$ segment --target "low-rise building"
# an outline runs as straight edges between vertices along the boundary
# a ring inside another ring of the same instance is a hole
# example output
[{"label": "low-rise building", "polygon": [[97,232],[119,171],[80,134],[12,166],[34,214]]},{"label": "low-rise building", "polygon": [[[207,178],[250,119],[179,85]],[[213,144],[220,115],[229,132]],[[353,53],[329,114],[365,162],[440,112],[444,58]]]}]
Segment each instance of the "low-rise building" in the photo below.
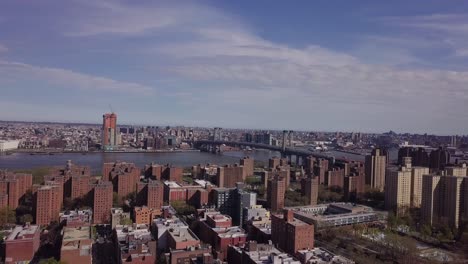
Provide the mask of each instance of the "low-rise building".
[{"label": "low-rise building", "polygon": [[156,241],[152,237],[151,233],[148,228],[148,225],[138,225],[134,224],[129,226],[116,226],[114,233],[116,247],[116,251],[118,263],[127,263],[150,264],[154,264],[156,260]]},{"label": "low-rise building", "polygon": [[354,264],[355,262],[342,256],[333,254],[325,249],[321,248],[315,248],[313,249],[303,250],[299,250],[297,254],[299,259],[301,263],[308,264]]},{"label": "low-rise building", "polygon": [[40,230],[39,226],[35,225],[30,225],[29,224],[22,226],[16,226],[13,230],[5,240],[5,263],[16,263],[27,262],[31,261],[34,256],[40,245]]},{"label": "low-rise building", "polygon": [[71,264],[78,263],[88,264],[92,264],[92,247],[93,241],[91,238],[91,230],[90,226],[81,226],[77,227],[65,227],[63,230],[62,247],[61,245],[60,257],[61,261]]},{"label": "low-rise building", "polygon": [[292,256],[288,254],[283,252],[276,248],[271,244],[259,244],[255,241],[249,241],[242,247],[230,245],[228,249],[228,263],[245,264],[249,264],[253,263],[260,264],[301,264],[301,262],[296,259]]},{"label": "low-rise building", "polygon": [[331,204],[323,204],[315,206],[292,207],[287,209],[292,211],[295,218],[310,224],[312,224],[318,229],[329,227],[349,225],[386,220],[388,213],[384,211],[377,211],[369,207],[361,205],[348,203],[333,203]]},{"label": "low-rise building", "polygon": [[124,212],[122,208],[112,208],[111,211],[111,223],[112,229],[116,227],[118,225],[124,225],[130,222],[132,222],[129,212]]},{"label": "low-rise building", "polygon": [[64,211],[59,214],[59,222],[62,223],[62,222],[68,227],[76,227],[90,225],[92,222],[92,210],[90,209],[86,209],[84,210]]}]

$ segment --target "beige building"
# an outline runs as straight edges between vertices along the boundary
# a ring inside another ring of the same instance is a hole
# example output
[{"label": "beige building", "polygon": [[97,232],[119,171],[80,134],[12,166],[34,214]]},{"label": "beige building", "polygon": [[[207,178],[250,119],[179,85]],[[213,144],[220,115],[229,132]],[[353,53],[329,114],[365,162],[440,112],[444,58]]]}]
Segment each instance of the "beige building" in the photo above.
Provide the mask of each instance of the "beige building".
[{"label": "beige building", "polygon": [[460,167],[446,167],[445,170],[445,175],[459,176],[464,177],[468,176],[468,169],[465,163]]},{"label": "beige building", "polygon": [[411,205],[411,192],[412,172],[410,164],[408,167],[404,166],[397,170],[393,169],[390,169],[387,171],[385,187],[385,206],[387,210],[395,212],[396,216],[401,216],[405,215],[408,211]]},{"label": "beige building", "polygon": [[382,191],[384,190],[387,158],[385,153],[386,152],[380,149],[374,149],[370,155],[366,156],[365,161],[365,184],[373,188],[376,188]]},{"label": "beige building", "polygon": [[399,216],[405,215],[410,208],[417,208],[421,207],[422,187],[423,175],[429,174],[429,168],[425,167],[412,167],[411,157],[404,157],[404,164],[399,170],[391,169],[387,170],[386,176],[385,197],[386,209],[394,211]]},{"label": "beige building", "polygon": [[416,208],[421,208],[422,191],[422,187],[423,175],[428,175],[429,173],[429,168],[427,167],[412,167],[411,186],[411,207]]},{"label": "beige building", "polygon": [[468,195],[465,194],[468,189],[468,177],[460,176],[455,176],[423,175],[423,191],[421,209],[421,213],[422,221],[430,225],[444,224],[457,229],[462,219],[460,218],[468,216]]}]

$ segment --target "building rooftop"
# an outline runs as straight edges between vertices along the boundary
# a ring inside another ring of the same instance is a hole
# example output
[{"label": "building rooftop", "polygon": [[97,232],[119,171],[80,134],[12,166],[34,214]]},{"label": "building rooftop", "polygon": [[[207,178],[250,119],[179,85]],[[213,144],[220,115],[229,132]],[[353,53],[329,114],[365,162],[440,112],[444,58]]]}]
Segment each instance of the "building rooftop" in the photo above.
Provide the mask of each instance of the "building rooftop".
[{"label": "building rooftop", "polygon": [[170,236],[172,237],[174,241],[179,242],[195,241],[199,241],[198,237],[189,229],[187,228],[170,228],[168,231]]},{"label": "building rooftop", "polygon": [[255,249],[248,251],[247,246],[243,248],[233,246],[234,249],[240,253],[245,252],[246,256],[250,258],[251,262],[259,264],[269,264],[273,263],[284,264],[300,264],[301,262],[295,259],[291,255],[282,252],[272,245],[268,244],[257,244]]},{"label": "building rooftop", "polygon": [[235,226],[231,227],[223,228],[211,228],[216,232],[217,232],[219,237],[225,238],[236,237],[246,236],[247,235],[244,230],[241,227]]},{"label": "building rooftop", "polygon": [[61,250],[72,250],[80,248],[85,249],[89,249],[92,243],[91,236],[91,228],[88,226],[83,226],[81,227],[74,228],[66,227],[64,228],[63,233],[62,247]]},{"label": "building rooftop", "polygon": [[194,184],[195,182],[196,184],[201,186],[202,187],[210,186],[214,186],[211,182],[204,180],[194,180]]},{"label": "building rooftop", "polygon": [[144,224],[135,224],[131,225],[117,225],[115,228],[118,240],[122,241],[126,240],[127,236],[133,235],[136,240],[151,240],[151,233],[149,230],[148,225]]},{"label": "building rooftop", "polygon": [[230,221],[232,220],[230,216],[218,213],[214,214],[207,214],[207,217],[211,219],[212,221],[217,222],[223,222]]},{"label": "building rooftop", "polygon": [[31,240],[38,231],[39,233],[39,227],[36,225],[27,225],[23,226],[16,226],[10,234],[6,239],[6,241],[10,241],[27,240]]},{"label": "building rooftop", "polygon": [[338,255],[334,255],[334,254],[322,248],[315,248],[313,249],[303,250],[299,250],[298,253],[303,263],[329,264],[354,264],[355,262],[344,257]]},{"label": "building rooftop", "polygon": [[174,181],[165,181],[164,184],[170,188],[178,188],[183,187]]}]

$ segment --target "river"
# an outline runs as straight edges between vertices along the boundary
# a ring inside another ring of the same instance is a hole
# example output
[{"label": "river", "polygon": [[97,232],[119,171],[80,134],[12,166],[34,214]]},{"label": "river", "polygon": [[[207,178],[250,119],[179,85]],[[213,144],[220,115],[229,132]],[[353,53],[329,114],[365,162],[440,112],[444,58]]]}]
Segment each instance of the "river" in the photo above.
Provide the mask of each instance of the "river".
[{"label": "river", "polygon": [[139,168],[152,162],[159,164],[170,164],[182,167],[189,167],[198,164],[206,164],[208,163],[220,165],[238,163],[240,158],[245,156],[249,156],[257,160],[265,162],[271,157],[280,155],[280,153],[266,150],[254,150],[247,152],[242,151],[226,152],[219,154],[215,154],[204,152],[187,152],[133,153],[115,153],[93,152],[84,154],[78,153],[59,153],[52,155],[32,155],[25,153],[15,153],[8,155],[0,155],[0,169],[8,169],[12,170],[21,169],[29,169],[41,167],[56,166],[64,166],[68,160],[72,160],[76,164],[90,166],[94,174],[101,171],[103,162],[109,162],[122,161],[135,163]]},{"label": "river", "polygon": [[[71,160],[76,164],[91,166],[93,173],[97,173],[101,171],[103,162],[109,162],[122,161],[135,163],[139,168],[152,162],[159,164],[171,164],[175,166],[188,167],[198,164],[206,164],[208,163],[221,165],[239,162],[239,159],[245,156],[249,156],[258,161],[267,162],[269,158],[276,156],[280,156],[279,152],[258,149],[260,150],[224,152],[220,154],[215,154],[204,152],[162,152],[140,153],[115,153],[93,152],[84,154],[78,153],[57,153],[53,155],[32,155],[25,153],[15,153],[8,155],[0,155],[0,169],[8,169],[12,170],[23,169],[29,169],[41,167],[56,166],[61,166],[65,165],[67,160]],[[355,154],[332,151],[330,153],[337,158],[346,158],[350,160],[364,161],[364,156]]]}]

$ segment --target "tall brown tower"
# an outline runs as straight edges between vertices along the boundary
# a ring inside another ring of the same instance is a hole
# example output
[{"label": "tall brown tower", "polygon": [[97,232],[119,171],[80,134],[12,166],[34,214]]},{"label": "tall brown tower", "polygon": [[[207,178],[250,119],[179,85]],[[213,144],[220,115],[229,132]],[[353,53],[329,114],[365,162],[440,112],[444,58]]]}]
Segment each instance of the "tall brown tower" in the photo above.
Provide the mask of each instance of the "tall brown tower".
[{"label": "tall brown tower", "polygon": [[113,150],[117,144],[117,125],[116,127],[117,121],[117,115],[114,113],[107,113],[103,115],[102,141],[102,146],[104,150]]}]

